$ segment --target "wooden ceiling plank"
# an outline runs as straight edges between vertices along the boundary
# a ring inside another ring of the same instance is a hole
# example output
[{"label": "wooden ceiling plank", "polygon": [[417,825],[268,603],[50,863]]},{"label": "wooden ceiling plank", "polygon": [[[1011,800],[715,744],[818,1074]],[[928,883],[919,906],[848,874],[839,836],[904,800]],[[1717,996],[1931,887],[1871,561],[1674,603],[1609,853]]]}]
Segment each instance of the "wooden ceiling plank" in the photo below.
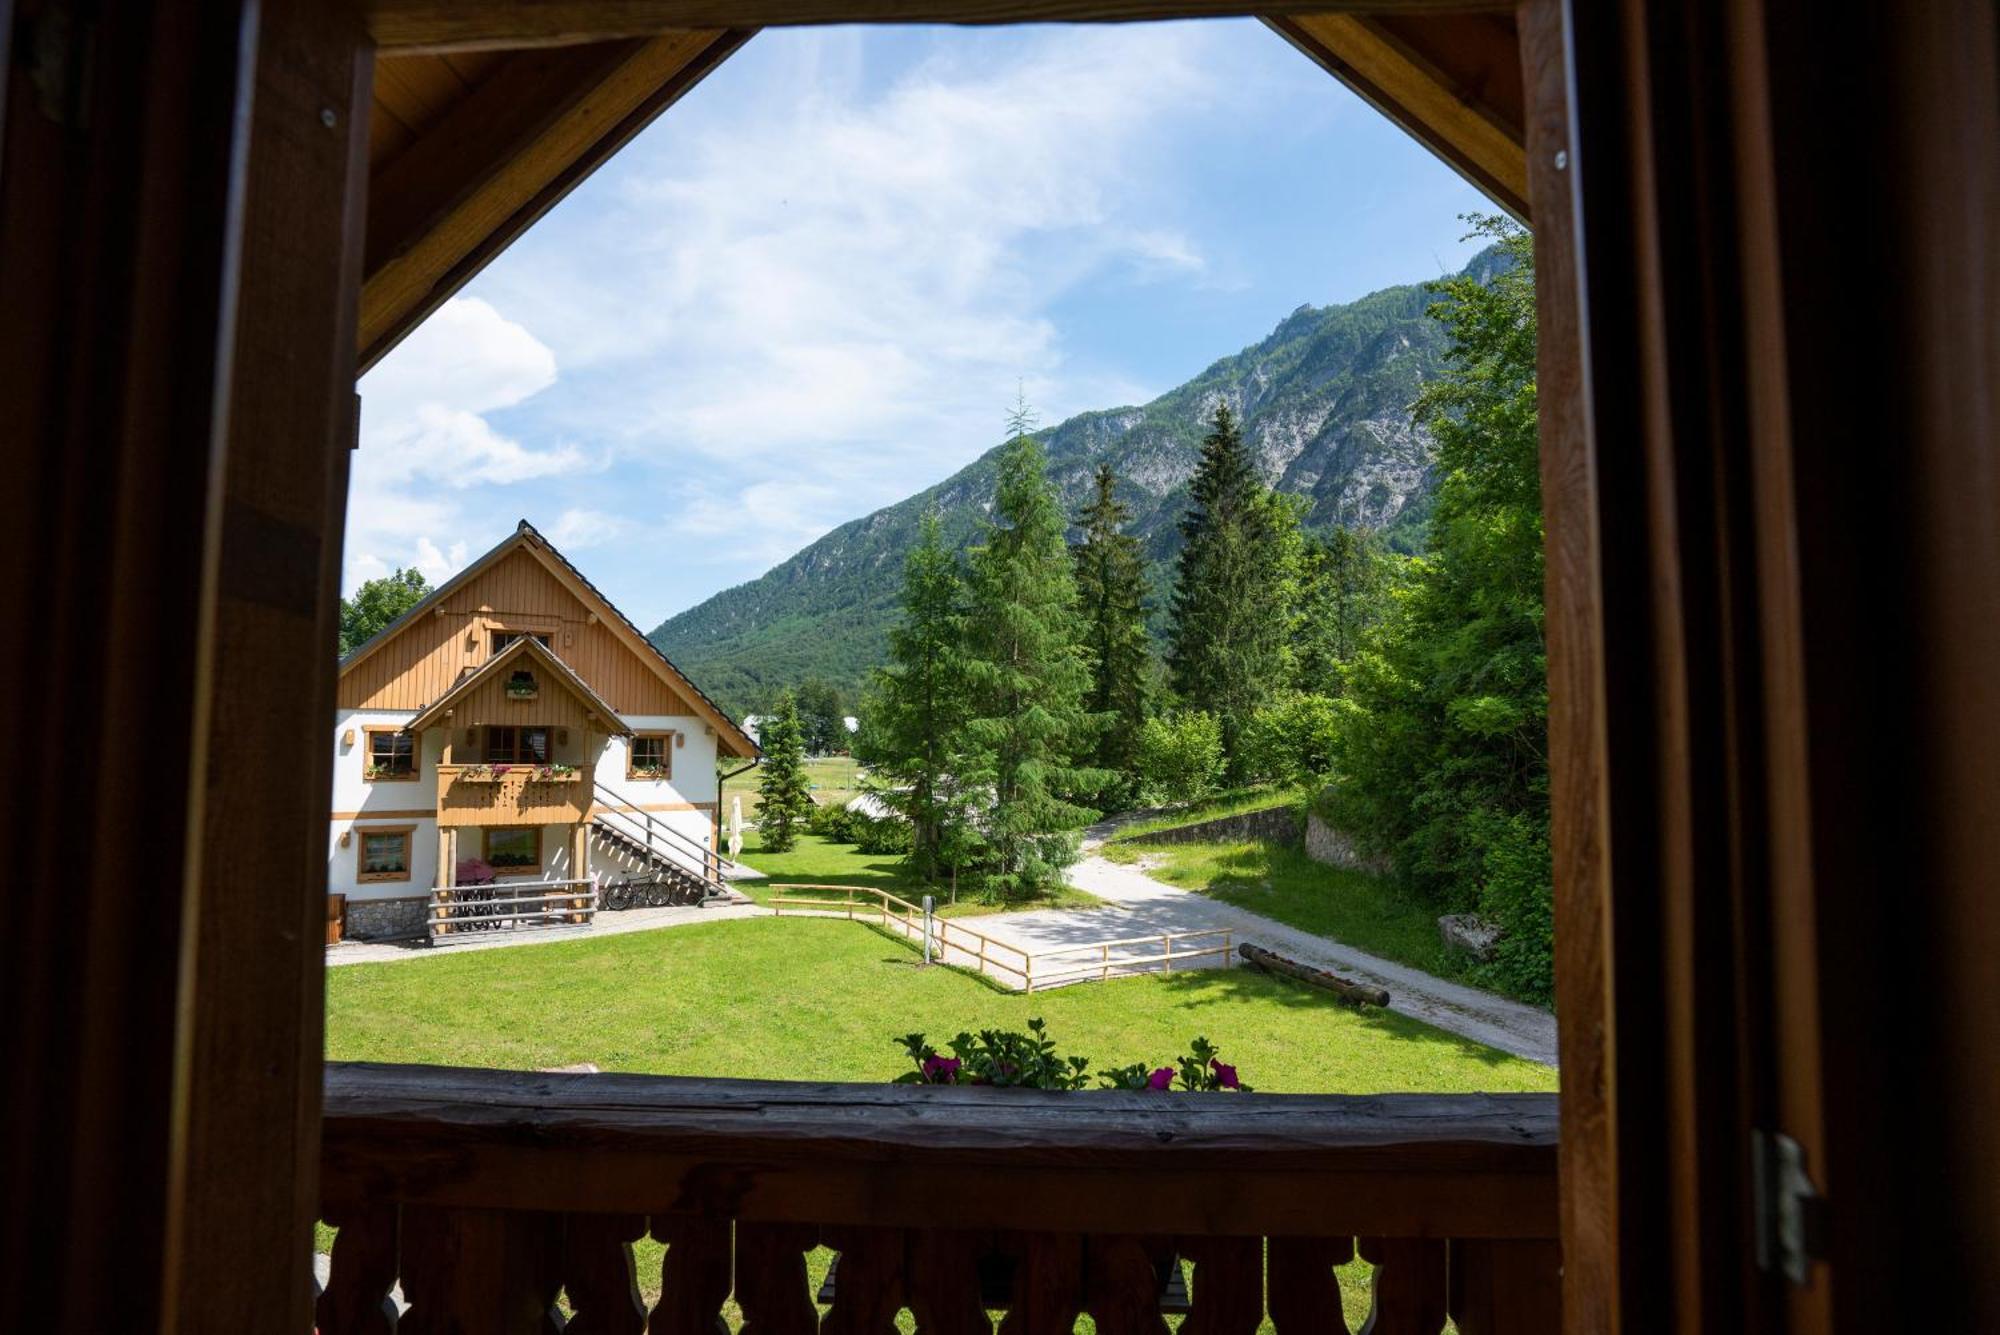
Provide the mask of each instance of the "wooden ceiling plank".
[{"label": "wooden ceiling plank", "polygon": [[[1482,99],[1463,74],[1447,75],[1425,54],[1422,21],[1410,16],[1392,32],[1375,19],[1348,14],[1320,13],[1295,17],[1265,16],[1267,24],[1446,162],[1507,212],[1525,223],[1530,219],[1523,118],[1519,105]],[[1487,37],[1494,61],[1519,62],[1518,45],[1508,30],[1496,27]],[[1440,45],[1454,48],[1454,67],[1464,65],[1455,23],[1451,30],[1439,29]],[[1505,80],[1496,70],[1493,82],[1499,88],[1518,91],[1518,76]]]},{"label": "wooden ceiling plank", "polygon": [[686,29],[750,28],[828,23],[927,23],[982,24],[1064,21],[1130,21],[1201,17],[1287,15],[1329,11],[1423,13],[1509,12],[1513,6],[1500,0],[1052,0],[364,0],[370,28],[381,52],[469,50],[586,43]]},{"label": "wooden ceiling plank", "polygon": [[449,112],[465,96],[466,86],[442,58],[433,56],[400,56],[377,61],[373,96],[375,105],[388,111],[414,133],[421,135],[427,127]]},{"label": "wooden ceiling plank", "polygon": [[427,133],[371,179],[367,274],[362,293],[359,341],[364,370],[633,135],[749,37],[748,32],[677,32],[664,37],[513,54]]}]

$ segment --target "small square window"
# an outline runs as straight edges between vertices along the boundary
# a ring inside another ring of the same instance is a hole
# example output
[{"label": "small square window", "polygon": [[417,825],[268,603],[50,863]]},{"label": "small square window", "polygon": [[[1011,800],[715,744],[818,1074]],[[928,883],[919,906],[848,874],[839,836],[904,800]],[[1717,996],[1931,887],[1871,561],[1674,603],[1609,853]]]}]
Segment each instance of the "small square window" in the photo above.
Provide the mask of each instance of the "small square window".
[{"label": "small square window", "polygon": [[525,827],[487,827],[484,836],[484,859],[495,871],[504,874],[517,874],[525,872],[539,872],[541,868],[541,828],[537,826]]},{"label": "small square window", "polygon": [[628,755],[628,778],[657,780],[671,778],[672,734],[639,734],[631,739]]},{"label": "small square window", "polygon": [[411,877],[411,850],[413,826],[393,829],[366,829],[357,831],[357,880],[363,882],[409,881]]},{"label": "small square window", "polygon": [[364,778],[370,781],[398,781],[416,779],[415,738],[400,729],[366,729],[367,749],[364,765]]}]

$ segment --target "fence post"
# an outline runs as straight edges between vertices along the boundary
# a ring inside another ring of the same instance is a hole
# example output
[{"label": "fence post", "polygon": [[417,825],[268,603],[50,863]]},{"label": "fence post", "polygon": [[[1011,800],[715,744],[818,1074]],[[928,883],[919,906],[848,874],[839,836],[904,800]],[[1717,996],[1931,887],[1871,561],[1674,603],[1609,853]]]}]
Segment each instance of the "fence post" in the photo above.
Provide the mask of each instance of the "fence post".
[{"label": "fence post", "polygon": [[933,919],[934,897],[927,893],[922,900],[923,920],[924,963],[927,965],[933,962]]}]

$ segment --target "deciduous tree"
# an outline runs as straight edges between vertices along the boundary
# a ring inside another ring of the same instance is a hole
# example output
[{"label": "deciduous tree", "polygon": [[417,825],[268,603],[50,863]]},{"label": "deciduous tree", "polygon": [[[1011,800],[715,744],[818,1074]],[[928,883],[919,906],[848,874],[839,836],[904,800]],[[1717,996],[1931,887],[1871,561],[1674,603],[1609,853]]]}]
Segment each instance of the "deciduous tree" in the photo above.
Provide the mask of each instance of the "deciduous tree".
[{"label": "deciduous tree", "polygon": [[340,600],[339,651],[343,657],[371,639],[431,593],[432,589],[424,575],[415,568],[398,568],[389,575],[363,582],[351,597]]}]

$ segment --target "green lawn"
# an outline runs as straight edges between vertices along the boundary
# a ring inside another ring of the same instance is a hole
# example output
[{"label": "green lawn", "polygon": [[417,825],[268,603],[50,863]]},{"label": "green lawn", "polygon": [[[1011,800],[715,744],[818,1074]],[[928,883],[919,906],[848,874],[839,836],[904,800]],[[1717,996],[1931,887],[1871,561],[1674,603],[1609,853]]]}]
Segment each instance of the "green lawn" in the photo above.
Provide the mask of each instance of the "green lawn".
[{"label": "green lawn", "polygon": [[1445,978],[1463,977],[1468,969],[1464,957],[1447,949],[1439,939],[1434,908],[1412,901],[1385,877],[1328,866],[1310,859],[1300,847],[1250,842],[1222,844],[1146,844],[1143,839],[1107,844],[1103,855],[1123,862],[1145,861],[1150,875],[1175,886],[1199,892],[1299,928]]},{"label": "green lawn", "polygon": [[[806,759],[804,769],[812,788],[812,797],[821,805],[844,805],[860,791],[860,765],[849,755]],[[763,773],[760,766],[729,779],[724,783],[722,817],[726,827],[733,798],[742,796],[744,818],[747,823],[755,823]]]},{"label": "green lawn", "polygon": [[[770,882],[740,881],[735,886],[760,903],[770,903],[774,897],[772,883],[797,882],[865,887],[883,890],[919,904],[925,887],[903,864],[899,854],[864,854],[851,845],[835,843],[817,836],[802,835],[794,848],[783,853],[764,852],[758,831],[746,832],[742,862],[770,876]],[[999,912],[1051,908],[1097,907],[1101,901],[1086,892],[1065,886],[1052,893],[1035,899],[1002,903],[984,901],[968,890],[955,905],[947,902],[948,889],[934,888],[939,916],[968,917]]]},{"label": "green lawn", "polygon": [[[604,1070],[780,1079],[886,1081],[904,1069],[895,1035],[920,1027],[940,1042],[962,1029],[1014,1027],[1041,1015],[1064,1051],[1086,1053],[1098,1067],[1139,1060],[1165,1064],[1198,1032],[1210,1037],[1256,1088],[1275,1092],[1494,1091],[1554,1090],[1555,1073],[1392,1013],[1348,1009],[1320,993],[1245,970],[1189,972],[1081,985],[1031,997],[1008,994],[958,970],[920,967],[908,946],[863,925],[826,920],[754,918],[618,936],[327,970],[328,1058],[538,1068],[592,1061]],[[1367,1267],[1357,1263],[1339,1271],[1349,1327],[1357,1329],[1367,1310]],[[647,1240],[636,1251],[647,1302],[657,1301],[662,1247]],[[808,1257],[812,1284],[819,1284],[830,1256],[822,1249]],[[725,1314],[734,1331],[742,1322],[733,1302]]]}]

